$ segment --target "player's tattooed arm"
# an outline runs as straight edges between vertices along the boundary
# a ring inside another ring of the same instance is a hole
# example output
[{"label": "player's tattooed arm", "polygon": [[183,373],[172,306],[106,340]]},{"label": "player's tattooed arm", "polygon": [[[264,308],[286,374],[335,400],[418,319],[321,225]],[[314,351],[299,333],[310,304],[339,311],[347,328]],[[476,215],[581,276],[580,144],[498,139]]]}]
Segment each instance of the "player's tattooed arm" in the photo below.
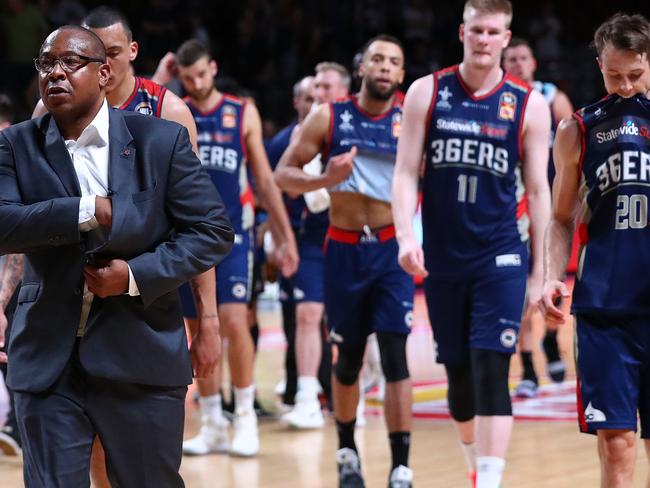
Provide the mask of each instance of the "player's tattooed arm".
[{"label": "player's tattooed arm", "polygon": [[569,118],[562,121],[558,128],[553,149],[553,156],[556,166],[556,175],[554,181],[552,194],[553,198],[552,215],[545,236],[544,265],[544,286],[542,296],[539,305],[548,322],[556,324],[564,323],[566,319],[564,312],[555,306],[554,300],[558,295],[569,296],[568,290],[562,279],[570,254],[575,219],[579,208],[578,193],[578,187],[580,179],[580,160],[582,149],[582,139],[581,130],[577,120]]},{"label": "player's tattooed arm", "polygon": [[20,254],[10,254],[5,256],[5,263],[0,280],[0,310],[4,311],[6,308],[13,295],[15,290],[22,279],[24,264],[24,255]]}]

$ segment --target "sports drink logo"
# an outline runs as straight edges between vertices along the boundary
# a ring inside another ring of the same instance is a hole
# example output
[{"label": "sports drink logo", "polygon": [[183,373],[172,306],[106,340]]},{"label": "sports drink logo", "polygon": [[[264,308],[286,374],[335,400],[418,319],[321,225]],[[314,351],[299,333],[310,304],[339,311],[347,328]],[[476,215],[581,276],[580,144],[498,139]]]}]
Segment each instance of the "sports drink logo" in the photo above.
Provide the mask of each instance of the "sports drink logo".
[{"label": "sports drink logo", "polygon": [[618,127],[615,127],[609,130],[595,132],[596,141],[600,144],[616,140],[622,136],[638,136],[646,139],[650,139],[650,128],[647,126],[639,126],[632,120],[628,120]]}]

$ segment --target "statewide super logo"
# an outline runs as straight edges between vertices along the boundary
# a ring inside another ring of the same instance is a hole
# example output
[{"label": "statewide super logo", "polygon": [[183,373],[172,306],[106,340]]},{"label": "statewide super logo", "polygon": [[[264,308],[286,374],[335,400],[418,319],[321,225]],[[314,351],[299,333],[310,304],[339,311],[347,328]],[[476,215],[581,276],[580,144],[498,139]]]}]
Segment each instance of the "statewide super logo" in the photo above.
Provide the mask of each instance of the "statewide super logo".
[{"label": "statewide super logo", "polygon": [[235,128],[237,121],[236,122],[237,116],[236,109],[229,105],[225,105],[222,111],[222,126],[225,128]]},{"label": "statewide super logo", "polygon": [[515,117],[517,104],[517,100],[516,95],[511,92],[505,92],[500,95],[498,110],[498,118],[504,120],[510,121],[514,121]]},{"label": "statewide super logo", "polygon": [[601,144],[613,141],[617,141],[620,137],[628,136],[635,137],[641,137],[646,139],[650,139],[650,129],[648,126],[638,125],[631,118],[627,120],[622,120],[620,124],[615,127],[598,131],[595,134],[596,143]]}]

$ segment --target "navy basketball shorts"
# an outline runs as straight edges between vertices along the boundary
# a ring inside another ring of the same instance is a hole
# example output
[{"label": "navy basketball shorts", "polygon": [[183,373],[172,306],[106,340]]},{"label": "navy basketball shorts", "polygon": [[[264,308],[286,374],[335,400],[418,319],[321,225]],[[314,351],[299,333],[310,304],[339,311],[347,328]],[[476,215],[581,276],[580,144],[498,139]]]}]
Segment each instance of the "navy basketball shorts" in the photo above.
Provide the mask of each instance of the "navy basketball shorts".
[{"label": "navy basketball shorts", "polygon": [[483,349],[512,354],[515,350],[521,320],[526,289],[526,272],[519,273],[495,274],[488,277],[455,281],[430,278],[425,279],[425,288],[427,307],[437,349],[437,362],[445,364],[464,364],[468,362],[470,349]]},{"label": "navy basketball shorts", "polygon": [[586,433],[595,433],[600,429],[618,429],[636,431],[638,420],[640,420],[642,438],[650,439],[650,316],[630,315],[603,315],[577,313],[576,318],[576,329],[575,350],[578,378],[578,414],[580,430]]},{"label": "navy basketball shorts", "polygon": [[412,277],[403,271],[398,264],[398,246],[393,225],[375,231],[363,232],[346,231],[332,227],[328,230],[325,248],[325,307],[331,339],[334,343],[345,345],[357,345],[365,342],[368,335],[374,332],[387,332],[408,335],[413,321],[414,283]]},{"label": "navy basketball shorts", "polygon": [[[217,282],[217,301],[218,305],[226,303],[248,303],[251,298],[253,263],[253,256],[252,237],[250,233],[245,231],[244,233],[236,234],[232,250],[216,268]],[[179,289],[183,310],[183,316],[187,318],[196,318],[197,314],[193,295],[189,283],[185,283]]]}]

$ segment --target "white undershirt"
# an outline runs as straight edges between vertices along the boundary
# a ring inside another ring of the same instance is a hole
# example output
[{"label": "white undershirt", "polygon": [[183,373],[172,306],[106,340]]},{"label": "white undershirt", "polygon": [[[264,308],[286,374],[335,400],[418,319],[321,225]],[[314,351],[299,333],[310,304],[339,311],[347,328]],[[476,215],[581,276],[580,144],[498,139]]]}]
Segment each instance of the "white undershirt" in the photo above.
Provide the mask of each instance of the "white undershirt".
[{"label": "white undershirt", "polygon": [[[97,228],[99,224],[95,217],[95,196],[108,197],[109,131],[109,113],[106,99],[103,104],[95,117],[83,131],[77,140],[65,140],[65,144],[73,164],[80,188],[81,194],[79,209],[79,231],[88,232]],[[88,289],[85,282],[81,315],[77,336],[83,336],[87,320],[94,296]],[[128,294],[135,297],[140,294],[132,272],[129,266],[129,281]]]}]

